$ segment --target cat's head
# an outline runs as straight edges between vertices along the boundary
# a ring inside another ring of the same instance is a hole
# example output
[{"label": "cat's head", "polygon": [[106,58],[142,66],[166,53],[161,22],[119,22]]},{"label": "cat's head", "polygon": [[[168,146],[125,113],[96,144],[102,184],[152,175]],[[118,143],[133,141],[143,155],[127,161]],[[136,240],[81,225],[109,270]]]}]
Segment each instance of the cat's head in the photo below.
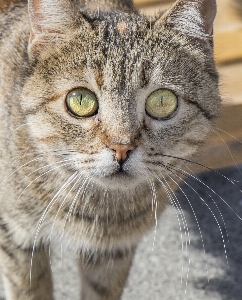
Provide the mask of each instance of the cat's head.
[{"label": "cat's head", "polygon": [[80,172],[102,185],[117,186],[117,182],[128,187],[139,184],[152,176],[164,176],[167,167],[170,171],[195,152],[198,146],[206,138],[213,119],[218,113],[220,102],[218,87],[218,78],[213,59],[213,45],[212,38],[214,17],[216,12],[215,0],[179,0],[167,11],[154,19],[119,10],[105,12],[101,10],[93,11],[78,8],[73,1],[61,0],[31,0],[29,4],[30,25],[29,62],[31,69],[24,88],[21,104],[29,125],[29,130],[36,147],[53,162],[62,160],[68,162],[67,169]]}]

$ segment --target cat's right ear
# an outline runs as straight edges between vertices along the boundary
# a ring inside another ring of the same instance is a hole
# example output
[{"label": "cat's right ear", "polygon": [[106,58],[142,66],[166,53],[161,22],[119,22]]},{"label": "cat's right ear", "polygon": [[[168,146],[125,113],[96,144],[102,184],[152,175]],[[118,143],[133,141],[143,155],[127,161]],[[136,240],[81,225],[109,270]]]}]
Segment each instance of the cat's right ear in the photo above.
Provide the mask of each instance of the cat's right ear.
[{"label": "cat's right ear", "polygon": [[28,52],[30,57],[34,57],[38,55],[48,44],[53,43],[61,40],[65,36],[69,34],[80,25],[89,26],[88,22],[84,19],[80,18],[80,13],[77,18],[77,10],[74,6],[73,1],[69,0],[28,0],[28,7],[30,22],[30,37],[29,41]]},{"label": "cat's right ear", "polygon": [[180,33],[197,39],[201,41],[204,45],[208,44],[212,44],[213,29],[213,25],[216,13],[216,0],[177,0],[169,10],[159,18],[156,22],[155,26],[162,24],[169,28],[173,29]]}]

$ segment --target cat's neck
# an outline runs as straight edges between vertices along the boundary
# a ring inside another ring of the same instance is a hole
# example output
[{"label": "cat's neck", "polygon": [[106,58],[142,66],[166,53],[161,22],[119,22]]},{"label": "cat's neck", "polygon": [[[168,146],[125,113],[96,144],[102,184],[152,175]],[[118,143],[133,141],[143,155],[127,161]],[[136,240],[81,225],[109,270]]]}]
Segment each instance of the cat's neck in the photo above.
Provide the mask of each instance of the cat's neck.
[{"label": "cat's neck", "polygon": [[109,11],[116,10],[127,11],[134,10],[133,1],[131,0],[75,0],[78,2],[82,5],[91,10],[96,10]]}]

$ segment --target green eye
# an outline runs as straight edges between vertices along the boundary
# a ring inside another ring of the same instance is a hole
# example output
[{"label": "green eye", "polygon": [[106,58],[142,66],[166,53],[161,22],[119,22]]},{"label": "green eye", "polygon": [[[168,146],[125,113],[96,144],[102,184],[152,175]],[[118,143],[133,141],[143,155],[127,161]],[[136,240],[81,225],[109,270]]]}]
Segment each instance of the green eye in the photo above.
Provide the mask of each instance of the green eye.
[{"label": "green eye", "polygon": [[87,89],[83,88],[79,88],[73,90],[67,95],[66,102],[67,107],[70,112],[76,116],[81,117],[88,117],[93,115],[97,112],[98,108],[98,102],[96,97],[94,93],[93,93]]},{"label": "green eye", "polygon": [[153,118],[158,119],[163,119],[168,118],[174,113],[178,106],[178,101],[177,97],[174,93],[169,90],[165,89],[159,89],[150,94],[146,101],[145,108],[148,115]]}]

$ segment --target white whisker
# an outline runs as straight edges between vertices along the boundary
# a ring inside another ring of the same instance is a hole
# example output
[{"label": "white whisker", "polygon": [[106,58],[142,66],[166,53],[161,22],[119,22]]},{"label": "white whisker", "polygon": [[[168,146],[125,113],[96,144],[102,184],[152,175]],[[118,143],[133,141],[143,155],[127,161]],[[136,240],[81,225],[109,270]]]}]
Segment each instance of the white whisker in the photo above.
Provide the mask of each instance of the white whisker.
[{"label": "white whisker", "polygon": [[[218,206],[218,205],[212,196],[208,193],[204,187],[200,185],[206,192],[209,197],[212,201],[216,207],[216,209],[217,209],[223,223],[225,231],[226,231],[227,238],[227,242],[229,242],[229,235],[227,229],[226,223],[223,216],[221,211]],[[185,167],[189,170],[190,174],[194,174],[192,175],[196,177],[197,178],[198,178],[186,164]]]},{"label": "white whisker", "polygon": [[7,137],[9,138],[12,134],[20,129],[25,126],[29,125],[29,123],[25,123],[23,124],[22,124],[15,128],[9,133]]},{"label": "white whisker", "polygon": [[234,164],[241,175],[242,175],[242,173],[239,168],[238,165],[235,160],[233,155],[232,154],[231,150],[229,149],[228,145],[219,133],[212,129],[213,132],[218,135],[223,142],[229,153],[232,159]]},{"label": "white whisker", "polygon": [[[215,221],[216,222],[219,229],[222,240],[224,247],[225,256],[227,264],[228,264],[227,250],[225,241],[223,232],[220,224],[215,214],[211,208],[206,202],[204,198],[190,185],[181,177],[173,172],[174,175],[178,178],[194,192],[205,205],[208,208],[212,215]],[[190,174],[184,171],[186,173],[190,176],[197,180],[198,181],[202,183],[206,186],[208,187],[207,185],[202,182],[202,181]],[[177,171],[176,169],[173,170]],[[219,196],[217,193],[216,194]]]},{"label": "white whisker", "polygon": [[[83,187],[87,181],[89,179],[86,177],[85,176],[81,185],[80,185],[72,201],[67,214],[64,220],[62,232],[60,240],[61,240],[61,250],[62,248],[62,243],[64,236],[66,226],[68,218],[70,221],[70,218],[72,211],[77,199],[80,194]],[[75,186],[78,182],[79,184],[79,181],[80,177],[77,182],[76,181]]]},{"label": "white whisker", "polygon": [[[159,174],[165,182],[169,189],[172,195],[173,202],[175,203],[175,207],[178,211],[182,221],[183,227],[185,233],[186,253],[186,257],[188,257],[188,266],[186,280],[186,287],[187,287],[189,271],[190,271],[190,251],[188,251],[188,244],[190,247],[190,237],[189,230],[185,215],[183,211],[180,203],[176,195],[172,189],[170,185],[166,179],[162,174]],[[180,221],[180,218],[179,221],[178,221],[180,229],[181,237],[182,253],[184,253],[183,238],[183,233]],[[183,282],[184,263],[182,263],[182,271],[181,282]],[[159,182],[161,182],[157,174],[156,177]],[[188,243],[187,241],[188,238]],[[186,294],[186,289],[185,292]]]},{"label": "white whisker", "polygon": [[28,165],[33,162],[40,161],[38,160],[43,160],[42,156],[41,158],[36,158],[29,161],[19,167],[9,174],[7,174],[5,178],[3,178],[2,182],[0,184],[3,184],[6,180],[17,172],[24,167]]},{"label": "white whisker", "polygon": [[155,217],[155,224],[154,235],[153,239],[152,252],[154,251],[155,242],[157,230],[158,221],[157,214],[157,207],[158,209],[157,204],[158,206],[157,201],[157,196],[156,191],[153,180],[149,179],[148,182],[148,184],[150,187],[152,195],[152,212],[153,210],[154,205],[155,207],[155,213],[154,211]]},{"label": "white whisker", "polygon": [[30,279],[31,281],[32,274],[33,258],[36,245],[38,236],[42,225],[45,219],[45,218],[50,210],[56,202],[60,196],[62,192],[66,190],[66,189],[73,181],[76,177],[78,173],[77,171],[69,177],[65,184],[62,185],[62,186],[54,196],[45,209],[42,214],[36,226],[35,231],[35,235],[32,250],[31,257],[31,261],[30,266],[31,264],[30,271]]},{"label": "white whisker", "polygon": [[49,173],[55,170],[64,166],[68,166],[68,162],[71,160],[65,160],[67,161],[63,161],[52,164],[46,165],[35,170],[31,172],[23,178],[20,182],[15,188],[13,192],[16,191],[23,181],[31,175],[36,172],[46,167],[52,166],[53,165],[60,164],[59,166],[52,168],[49,170],[43,173],[38,176],[27,185],[20,194],[15,202],[13,207],[12,212],[14,211],[19,200],[23,194],[30,186],[32,184],[39,179]]},{"label": "white whisker", "polygon": [[[75,187],[79,180],[81,176],[80,172],[76,171],[73,175],[74,176],[70,178],[65,187],[65,189],[74,181],[76,181],[72,187],[68,192],[66,196],[65,196],[58,209],[55,215],[52,226],[50,231],[49,240],[49,253],[50,255],[50,251],[51,245],[52,235],[55,223],[58,216],[66,201],[66,200]],[[58,199],[60,195],[59,194],[56,200],[53,204],[54,205]],[[61,192],[62,193],[64,190],[61,191]]]}]

